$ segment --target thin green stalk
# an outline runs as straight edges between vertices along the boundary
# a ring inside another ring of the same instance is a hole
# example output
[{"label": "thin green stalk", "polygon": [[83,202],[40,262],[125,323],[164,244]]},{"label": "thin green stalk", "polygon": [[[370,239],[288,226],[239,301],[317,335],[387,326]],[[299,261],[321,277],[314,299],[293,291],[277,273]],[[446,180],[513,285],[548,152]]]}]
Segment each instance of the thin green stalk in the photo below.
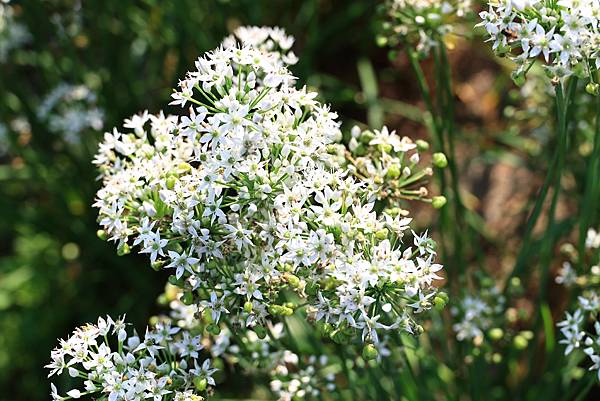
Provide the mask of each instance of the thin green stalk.
[{"label": "thin green stalk", "polygon": [[[522,245],[517,256],[517,260],[509,278],[521,275],[528,260],[532,239],[533,230],[540,216],[551,185],[555,182],[556,176],[562,174],[558,169],[560,165],[565,163],[562,159],[564,155],[560,148],[554,155],[552,162],[543,184],[539,192],[531,215],[527,223],[524,235]],[[555,89],[556,94],[557,122],[559,147],[563,147],[566,142],[566,128],[568,105],[564,97],[562,84],[558,83]],[[576,78],[571,78],[570,84],[574,87],[576,84]],[[569,98],[571,98],[575,92],[574,90],[569,90]]]},{"label": "thin green stalk", "polygon": [[447,155],[450,174],[454,208],[456,221],[455,228],[455,239],[454,237],[456,263],[463,272],[465,268],[463,250],[463,229],[467,234],[471,231],[465,225],[465,208],[460,194],[459,183],[459,176],[456,161],[456,155],[454,142],[455,126],[454,103],[452,85],[451,68],[447,56],[446,48],[442,40],[440,41],[439,52],[440,53],[441,73],[437,85],[443,85],[443,95],[440,99],[442,106],[443,117],[446,136],[446,141],[448,145]]},{"label": "thin green stalk", "polygon": [[595,220],[597,211],[594,205],[600,195],[600,96],[596,100],[596,127],[592,152],[588,160],[588,167],[586,175],[586,185],[584,199],[580,207],[581,213],[578,248],[579,254],[579,266],[580,272],[583,267],[583,260],[585,252],[585,244],[587,232],[590,226]]}]

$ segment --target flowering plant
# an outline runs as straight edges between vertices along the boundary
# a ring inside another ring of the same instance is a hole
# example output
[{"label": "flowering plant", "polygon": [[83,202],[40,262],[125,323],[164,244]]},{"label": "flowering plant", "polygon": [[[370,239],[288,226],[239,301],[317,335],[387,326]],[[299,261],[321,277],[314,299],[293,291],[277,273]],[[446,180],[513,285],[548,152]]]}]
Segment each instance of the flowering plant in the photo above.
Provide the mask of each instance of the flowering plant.
[{"label": "flowering plant", "polygon": [[171,282],[185,289],[184,302],[209,310],[216,325],[224,314],[241,326],[265,325],[273,316],[290,316],[299,305],[284,301],[283,290],[291,290],[301,297],[313,319],[327,326],[331,336],[352,337],[357,330],[365,342],[378,342],[378,331],[400,329],[410,332],[421,330],[415,317],[432,306],[437,290],[434,283],[442,266],[434,262],[435,244],[425,235],[414,235],[414,246],[406,246],[404,238],[411,220],[397,208],[374,209],[386,181],[400,179],[393,193],[396,198],[427,199],[425,189],[412,190],[431,174],[431,168],[420,169],[416,144],[385,129],[371,133],[367,144],[379,155],[377,166],[361,162],[354,166],[345,157],[345,150],[335,143],[341,136],[335,113],[315,99],[318,94],[294,87],[295,79],[273,54],[249,47],[227,47],[210,52],[196,62],[196,71],[190,72],[173,95],[173,105],[191,105],[189,114],[181,118],[138,114],[124,123],[133,133],[108,132],[95,160],[104,180],[95,205],[100,209],[100,223],[107,236],[118,243],[120,252],[127,253],[131,245],[140,247],[140,252],[148,254],[153,267],[175,270]]},{"label": "flowering plant", "polygon": [[600,65],[600,35],[597,30],[600,4],[597,0],[576,1],[562,0],[549,2],[540,0],[507,0],[489,2],[489,10],[479,13],[483,21],[479,25],[484,27],[488,34],[493,48],[497,53],[508,55],[519,66],[512,75],[519,84],[524,83],[525,75],[535,61],[541,58],[545,63],[547,71],[551,77],[558,79],[573,75],[589,80],[588,91],[598,95],[600,88],[596,82],[596,72]]}]

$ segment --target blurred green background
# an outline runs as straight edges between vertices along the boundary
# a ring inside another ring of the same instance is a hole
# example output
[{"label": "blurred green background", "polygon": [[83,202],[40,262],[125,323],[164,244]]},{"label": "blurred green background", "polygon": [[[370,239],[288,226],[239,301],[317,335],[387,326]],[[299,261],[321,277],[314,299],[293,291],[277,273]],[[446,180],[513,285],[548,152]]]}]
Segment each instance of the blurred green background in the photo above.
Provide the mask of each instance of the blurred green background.
[{"label": "blurred green background", "polygon": [[[377,92],[372,66],[363,60],[372,59],[387,65],[386,53],[374,45],[375,1],[189,0],[34,0],[10,2],[11,15],[5,15],[4,31],[0,37],[0,80],[0,400],[48,400],[49,386],[44,368],[57,338],[65,337],[76,326],[105,314],[124,314],[141,328],[156,309],[156,298],[163,288],[166,276],[150,272],[144,258],[133,255],[116,257],[113,244],[97,239],[96,211],[91,207],[98,185],[91,160],[103,131],[85,128],[68,137],[52,130],[40,108],[49,94],[62,85],[84,85],[97,97],[92,101],[102,113],[105,131],[122,125],[122,119],[144,109],[155,112],[166,107],[172,89],[201,53],[217,46],[230,31],[241,24],[279,25],[297,38],[295,49],[301,61],[293,70],[300,80],[320,89],[322,97],[344,116],[365,120],[366,104]],[[372,106],[369,118],[381,120],[382,111]],[[19,28],[11,37],[6,27],[9,23]],[[361,77],[368,87],[365,97],[361,92]],[[52,111],[60,114],[61,99]]]}]

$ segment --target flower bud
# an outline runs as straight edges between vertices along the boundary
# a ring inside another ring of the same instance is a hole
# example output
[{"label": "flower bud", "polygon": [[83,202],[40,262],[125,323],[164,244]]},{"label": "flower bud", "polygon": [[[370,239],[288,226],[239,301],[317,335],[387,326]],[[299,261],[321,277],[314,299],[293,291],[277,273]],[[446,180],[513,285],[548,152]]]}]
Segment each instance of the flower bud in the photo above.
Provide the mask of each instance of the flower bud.
[{"label": "flower bud", "polygon": [[420,140],[416,140],[417,149],[420,151],[424,151],[428,150],[430,146],[428,142],[418,139]]},{"label": "flower bud", "polygon": [[97,230],[97,234],[98,238],[104,241],[106,241],[108,237],[108,236],[105,230]]},{"label": "flower bud", "polygon": [[503,338],[504,334],[503,330],[500,328],[492,328],[488,333],[489,337],[494,341],[497,341]]},{"label": "flower bud", "polygon": [[375,360],[378,356],[378,351],[374,344],[366,344],[363,349],[362,352],[362,356],[365,360],[369,361],[370,360]]},{"label": "flower bud", "polygon": [[444,309],[447,303],[449,298],[445,292],[439,292],[434,298],[433,303],[435,307],[438,311],[440,311]]},{"label": "flower bud", "polygon": [[600,95],[600,84],[591,82],[586,85],[586,92],[594,96],[596,96]]},{"label": "flower bud", "polygon": [[517,335],[513,340],[513,344],[516,349],[519,350],[524,350],[528,345],[528,341],[525,337],[521,335]]},{"label": "flower bud", "polygon": [[253,309],[253,305],[252,302],[248,301],[247,300],[244,304],[243,308],[244,312],[248,313],[248,314],[252,313]]},{"label": "flower bud", "polygon": [[436,196],[432,198],[432,205],[435,209],[439,209],[443,207],[446,203],[447,201],[445,197],[443,196]]},{"label": "flower bud", "polygon": [[167,189],[172,190],[173,190],[177,182],[177,177],[172,175],[168,176],[165,182],[166,184]]},{"label": "flower bud", "polygon": [[151,264],[151,268],[156,271],[160,271],[163,265],[164,265],[164,261],[162,260],[158,260],[152,263]]},{"label": "flower bud", "polygon": [[395,179],[399,177],[401,173],[401,166],[398,164],[393,164],[388,167],[386,174],[386,177],[391,179]]},{"label": "flower bud", "polygon": [[283,276],[284,280],[293,288],[298,288],[300,285],[300,279],[296,276],[290,273],[285,273]]},{"label": "flower bud", "polygon": [[193,379],[194,388],[195,387],[197,391],[205,391],[208,385],[207,379],[199,376],[198,376]]},{"label": "flower bud", "polygon": [[435,167],[443,169],[443,168],[447,167],[448,163],[447,159],[444,153],[439,152],[433,154],[432,159],[433,164]]},{"label": "flower bud", "polygon": [[213,323],[210,323],[206,328],[207,331],[211,334],[216,336],[220,334],[221,330],[219,326]]},{"label": "flower bud", "polygon": [[117,248],[117,252],[118,256],[122,256],[130,253],[131,251],[130,247],[127,243],[123,243]]},{"label": "flower bud", "polygon": [[182,304],[183,303],[188,306],[194,303],[194,297],[192,292],[190,291],[185,291],[181,297]]},{"label": "flower bud", "polygon": [[375,138],[375,136],[371,131],[367,130],[360,135],[359,139],[362,144],[367,145]]},{"label": "flower bud", "polygon": [[386,239],[388,237],[389,231],[387,228],[382,228],[384,229],[378,230],[375,234],[375,235],[377,239],[382,241]]}]

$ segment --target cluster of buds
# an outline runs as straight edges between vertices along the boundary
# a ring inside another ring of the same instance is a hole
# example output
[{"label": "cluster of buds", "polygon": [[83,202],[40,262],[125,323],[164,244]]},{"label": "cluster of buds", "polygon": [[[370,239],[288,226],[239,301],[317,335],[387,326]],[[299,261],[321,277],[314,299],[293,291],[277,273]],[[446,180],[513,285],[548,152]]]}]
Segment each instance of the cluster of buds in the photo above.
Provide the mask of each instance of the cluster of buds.
[{"label": "cluster of buds", "polygon": [[458,23],[470,14],[472,6],[471,0],[388,0],[385,5],[385,11],[388,17],[383,26],[383,35],[378,38],[379,45],[389,45],[394,47],[400,44],[414,46],[422,56],[426,56],[443,41],[450,33],[455,32]]}]

